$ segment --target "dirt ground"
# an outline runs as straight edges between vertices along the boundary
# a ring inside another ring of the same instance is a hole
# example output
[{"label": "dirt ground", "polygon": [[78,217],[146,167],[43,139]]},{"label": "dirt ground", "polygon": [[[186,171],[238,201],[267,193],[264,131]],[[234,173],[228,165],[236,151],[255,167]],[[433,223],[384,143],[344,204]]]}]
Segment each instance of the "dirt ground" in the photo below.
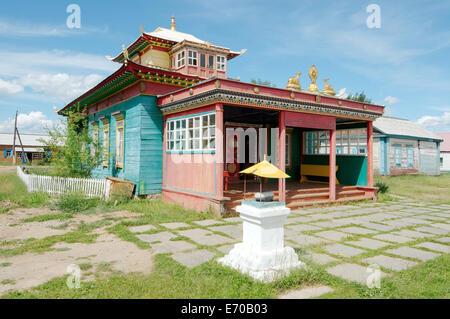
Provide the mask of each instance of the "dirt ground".
[{"label": "dirt ground", "polygon": [[[119,221],[108,220],[109,224],[95,229],[91,232],[99,235],[93,244],[60,242],[51,246],[53,250],[38,254],[30,252],[10,257],[0,257],[0,284],[0,295],[10,290],[18,290],[27,289],[44,283],[56,277],[60,277],[69,274],[68,267],[73,264],[84,264],[86,269],[81,271],[81,282],[94,279],[96,274],[102,276],[117,272],[129,273],[136,272],[148,274],[152,271],[154,253],[149,249],[145,250],[139,248],[133,243],[124,241],[114,235],[107,232],[106,228],[111,226]],[[71,232],[77,229],[80,223],[90,223],[108,218],[134,218],[136,213],[121,211],[91,215],[79,214],[70,219],[61,221],[57,220],[52,220],[41,222],[23,222],[24,219],[41,215],[60,213],[46,208],[33,208],[27,209],[19,208],[0,215],[0,249],[7,249],[20,247],[23,243],[31,238],[39,239],[54,235],[60,235]]]}]

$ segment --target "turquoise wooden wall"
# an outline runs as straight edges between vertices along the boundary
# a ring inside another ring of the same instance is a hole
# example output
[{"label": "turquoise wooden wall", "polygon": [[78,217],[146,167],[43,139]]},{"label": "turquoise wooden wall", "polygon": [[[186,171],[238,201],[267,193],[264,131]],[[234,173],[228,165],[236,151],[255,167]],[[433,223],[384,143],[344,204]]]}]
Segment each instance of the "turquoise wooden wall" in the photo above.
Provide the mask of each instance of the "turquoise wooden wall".
[{"label": "turquoise wooden wall", "polygon": [[[103,178],[107,176],[119,177],[136,183],[136,193],[141,194],[160,193],[162,185],[162,164],[163,130],[163,117],[156,103],[156,97],[150,96],[136,96],[136,97],[108,108],[97,113],[89,116],[89,122],[96,121],[99,129],[99,144],[103,146],[103,123],[98,119],[103,116],[109,119],[109,166],[104,168],[100,160],[99,166],[93,170],[92,175],[97,178]],[[116,119],[110,114],[117,111],[121,111],[124,115],[125,130],[124,141],[124,164],[123,168],[115,168],[115,141]],[[90,130],[92,126],[90,122]]]}]

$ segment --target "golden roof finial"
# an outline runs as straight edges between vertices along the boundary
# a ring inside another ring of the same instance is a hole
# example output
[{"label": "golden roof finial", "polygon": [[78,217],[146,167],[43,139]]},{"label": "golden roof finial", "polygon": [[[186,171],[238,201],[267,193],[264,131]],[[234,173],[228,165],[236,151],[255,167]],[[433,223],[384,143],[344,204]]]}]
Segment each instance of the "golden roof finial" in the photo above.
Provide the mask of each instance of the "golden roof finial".
[{"label": "golden roof finial", "polygon": [[318,92],[319,90],[317,85],[316,82],[318,76],[318,72],[316,67],[314,66],[316,65],[312,65],[309,70],[308,72],[311,82],[311,83],[308,88],[308,91],[313,92]]},{"label": "golden roof finial", "polygon": [[172,31],[176,31],[176,27],[175,18],[172,14],[171,19],[171,29]]},{"label": "golden roof finial", "polygon": [[124,61],[128,61],[129,59],[128,51],[124,44],[122,44],[122,49],[124,60]]},{"label": "golden roof finial", "polygon": [[296,77],[292,77],[288,79],[288,82],[286,86],[286,89],[288,89],[300,91],[301,90],[300,81],[299,83],[299,78],[301,74],[300,70],[298,73],[297,71]]},{"label": "golden roof finial", "polygon": [[325,78],[324,80],[325,84],[324,91],[323,89],[322,93],[328,95],[334,95],[332,96],[336,95],[336,94],[333,87],[332,86],[328,84],[328,80],[330,79]]}]

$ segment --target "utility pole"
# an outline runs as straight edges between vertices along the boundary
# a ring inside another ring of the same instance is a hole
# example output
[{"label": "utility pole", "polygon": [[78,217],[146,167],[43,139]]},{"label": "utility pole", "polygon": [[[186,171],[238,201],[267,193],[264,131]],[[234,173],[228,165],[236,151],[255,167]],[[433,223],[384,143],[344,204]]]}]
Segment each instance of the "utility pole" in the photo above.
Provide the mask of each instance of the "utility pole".
[{"label": "utility pole", "polygon": [[15,149],[16,141],[17,122],[18,110],[16,110],[15,120],[14,129],[13,147],[13,163],[15,166],[16,162],[16,153]]},{"label": "utility pole", "polygon": [[23,145],[21,139],[18,129],[16,128],[18,139],[19,137],[19,141],[22,149],[22,159],[25,159],[25,163],[27,163],[27,165],[29,161],[28,160],[26,153],[25,153]]}]

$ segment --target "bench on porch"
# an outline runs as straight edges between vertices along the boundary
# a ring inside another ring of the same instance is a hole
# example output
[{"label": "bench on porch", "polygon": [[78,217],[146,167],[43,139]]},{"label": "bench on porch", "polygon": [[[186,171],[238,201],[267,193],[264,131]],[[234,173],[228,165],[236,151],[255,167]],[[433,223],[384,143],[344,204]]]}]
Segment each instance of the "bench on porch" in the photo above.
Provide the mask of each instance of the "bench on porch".
[{"label": "bench on porch", "polygon": [[[329,178],[329,165],[322,165],[306,164],[302,164],[301,167],[301,178],[300,182],[312,181],[313,180],[308,179],[308,176],[312,176],[327,177]],[[336,173],[338,170],[339,166],[336,165]],[[336,184],[339,184],[337,177],[336,178]],[[315,182],[321,182],[319,181],[314,181]]]}]

